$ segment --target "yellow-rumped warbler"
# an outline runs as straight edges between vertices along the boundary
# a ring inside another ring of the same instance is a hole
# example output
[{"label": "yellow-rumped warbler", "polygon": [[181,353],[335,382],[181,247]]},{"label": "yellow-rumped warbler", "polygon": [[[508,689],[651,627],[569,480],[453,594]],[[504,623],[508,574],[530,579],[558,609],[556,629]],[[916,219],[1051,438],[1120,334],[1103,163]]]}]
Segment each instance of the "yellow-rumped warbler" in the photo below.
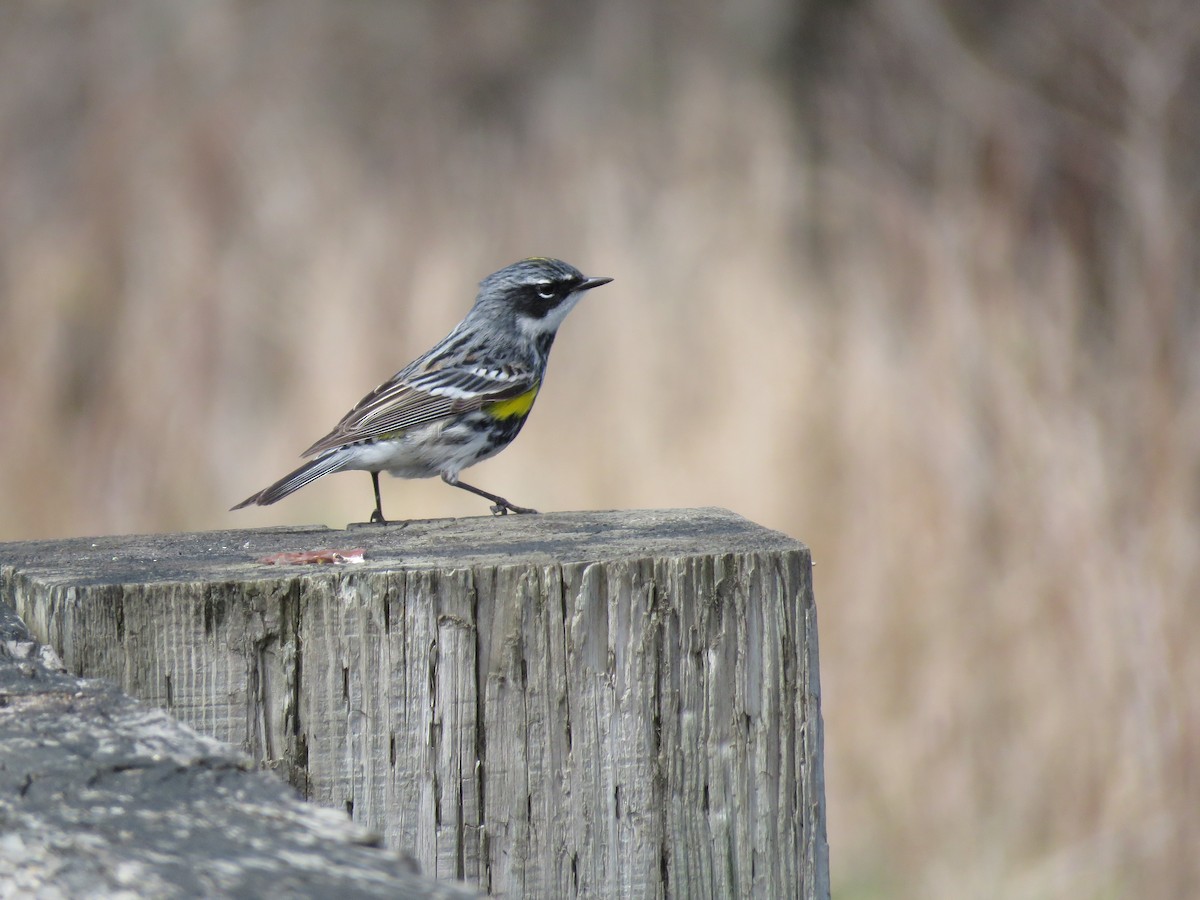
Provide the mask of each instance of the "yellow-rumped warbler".
[{"label": "yellow-rumped warbler", "polygon": [[513,264],[483,279],[473,308],[448,336],[361,400],[330,432],[301,455],[316,458],[232,508],[272,504],[324,475],[345,470],[370,471],[376,500],[371,522],[383,523],[378,477],[381,470],[406,479],[440,476],[445,482],[491,500],[494,514],[536,512],[459,480],[460,471],[495,455],[514,439],[526,421],[542,383],[551,346],[561,323],[585,292],[613,280],[605,277],[589,278],[564,261],[534,257]]}]

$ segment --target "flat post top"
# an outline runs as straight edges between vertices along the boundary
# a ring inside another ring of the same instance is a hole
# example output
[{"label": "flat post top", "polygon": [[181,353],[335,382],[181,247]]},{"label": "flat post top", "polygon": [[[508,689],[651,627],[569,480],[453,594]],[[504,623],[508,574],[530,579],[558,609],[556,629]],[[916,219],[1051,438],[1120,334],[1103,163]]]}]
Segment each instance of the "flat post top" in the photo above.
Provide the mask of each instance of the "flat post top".
[{"label": "flat post top", "polygon": [[[0,543],[0,568],[46,584],[88,585],[173,583],[184,581],[252,582],[274,575],[312,573],[332,569],[358,571],[428,568],[445,569],[482,565],[587,563],[625,559],[674,557],[753,552],[806,551],[802,543],[719,508],[574,512],[409,521],[386,525],[351,525],[345,530],[308,526],[149,535],[132,535]],[[303,554],[328,550],[354,559],[362,550],[362,562],[331,565],[298,562],[286,554]]]}]

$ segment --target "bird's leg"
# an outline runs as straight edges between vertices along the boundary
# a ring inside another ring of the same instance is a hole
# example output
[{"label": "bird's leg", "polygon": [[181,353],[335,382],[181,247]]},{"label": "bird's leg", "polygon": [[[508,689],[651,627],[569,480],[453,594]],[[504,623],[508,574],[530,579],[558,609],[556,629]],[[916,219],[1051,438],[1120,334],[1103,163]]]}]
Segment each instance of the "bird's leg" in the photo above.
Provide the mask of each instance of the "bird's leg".
[{"label": "bird's leg", "polygon": [[370,518],[370,523],[384,525],[388,524],[382,513],[381,499],[379,483],[379,472],[373,471],[370,472],[372,479],[376,506]]},{"label": "bird's leg", "polygon": [[458,480],[443,475],[442,479],[445,483],[465,490],[492,501],[493,505],[491,509],[494,515],[505,515],[510,511],[519,514],[536,514],[537,510],[518,506],[511,503],[504,498]]}]

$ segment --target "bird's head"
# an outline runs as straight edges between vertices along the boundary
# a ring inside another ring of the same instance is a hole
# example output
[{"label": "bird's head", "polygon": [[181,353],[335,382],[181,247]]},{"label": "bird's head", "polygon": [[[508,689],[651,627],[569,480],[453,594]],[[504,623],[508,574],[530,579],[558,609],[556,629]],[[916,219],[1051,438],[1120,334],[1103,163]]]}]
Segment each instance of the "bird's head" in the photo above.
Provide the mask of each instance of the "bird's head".
[{"label": "bird's head", "polygon": [[588,290],[608,283],[613,279],[606,277],[586,277],[576,268],[560,260],[536,257],[514,263],[490,275],[481,282],[475,310],[486,309],[494,313],[504,311],[514,316],[518,328],[531,339],[554,334],[568,313]]}]

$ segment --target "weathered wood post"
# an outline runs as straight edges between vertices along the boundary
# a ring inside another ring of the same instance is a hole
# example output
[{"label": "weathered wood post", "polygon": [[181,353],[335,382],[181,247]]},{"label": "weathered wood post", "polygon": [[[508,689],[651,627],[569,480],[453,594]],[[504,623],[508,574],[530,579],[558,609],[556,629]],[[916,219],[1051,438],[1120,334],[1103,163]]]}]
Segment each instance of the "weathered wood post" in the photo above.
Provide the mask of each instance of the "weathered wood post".
[{"label": "weathered wood post", "polygon": [[[5,598],[75,673],[108,678],[204,733],[237,744],[284,773],[317,804],[344,808],[395,846],[411,850],[427,874],[466,880],[498,895],[533,897],[828,897],[817,641],[809,553],[802,544],[724,511],[706,509],[540,515],[433,521],[335,531],[291,528],[0,545],[0,578]],[[298,564],[285,554],[321,549],[364,561],[339,565]]]},{"label": "weathered wood post", "polygon": [[67,675],[52,650],[36,642],[8,605],[0,600],[0,897],[244,897],[424,900],[479,897],[464,885],[419,876],[413,862],[380,846],[379,838],[335,811],[303,803],[281,780],[258,770],[241,750],[195,733],[160,710],[148,708],[107,683]]}]

